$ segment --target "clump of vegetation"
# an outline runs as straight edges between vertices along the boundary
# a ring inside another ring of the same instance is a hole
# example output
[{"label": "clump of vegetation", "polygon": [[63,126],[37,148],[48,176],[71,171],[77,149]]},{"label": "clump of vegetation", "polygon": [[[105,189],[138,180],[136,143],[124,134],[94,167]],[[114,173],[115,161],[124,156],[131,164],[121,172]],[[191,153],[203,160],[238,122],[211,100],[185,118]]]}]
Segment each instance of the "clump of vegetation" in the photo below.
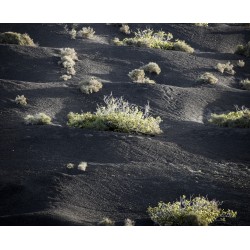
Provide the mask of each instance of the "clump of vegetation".
[{"label": "clump of vegetation", "polygon": [[62,75],[61,78],[62,79],[66,81],[66,80],[71,79],[72,75],[75,75],[76,72],[74,68],[75,64],[75,61],[79,60],[78,59],[77,54],[74,49],[70,48],[63,48],[65,49],[60,49],[60,52],[61,60],[57,63],[60,64],[66,69],[66,74]]},{"label": "clump of vegetation", "polygon": [[208,27],[208,23],[194,23],[195,26],[202,27]]},{"label": "clump of vegetation", "polygon": [[121,28],[120,26],[120,31],[125,34],[130,34],[131,33],[129,25],[124,24],[123,23]]},{"label": "clump of vegetation", "polygon": [[83,93],[88,94],[97,92],[101,89],[102,89],[103,86],[101,82],[96,79],[97,78],[92,77],[89,81],[85,81],[80,83],[80,91]]},{"label": "clump of vegetation", "polygon": [[103,218],[98,224],[100,226],[114,226],[115,224],[115,222],[114,221],[107,217]]},{"label": "clump of vegetation", "polygon": [[87,166],[87,162],[80,162],[78,166],[78,170],[85,171],[86,171]]},{"label": "clump of vegetation", "polygon": [[215,84],[219,81],[218,80],[212,73],[206,72],[200,76],[197,81],[205,83]]},{"label": "clump of vegetation", "polygon": [[26,124],[41,125],[51,124],[51,118],[47,115],[44,113],[37,113],[39,114],[31,115],[27,115],[25,118],[25,122]]},{"label": "clump of vegetation", "polygon": [[163,133],[159,125],[162,120],[158,117],[154,118],[149,114],[150,110],[149,104],[146,105],[144,111],[140,108],[134,104],[130,104],[122,98],[116,98],[111,95],[104,97],[105,106],[98,106],[95,113],[91,113],[89,112],[80,114],[71,112],[68,115],[68,125],[73,127],[112,131],[130,133],[137,133],[148,134],[153,135]]},{"label": "clump of vegetation", "polygon": [[218,63],[215,68],[219,71],[219,72],[224,73],[224,72],[228,74],[233,75],[235,74],[235,71],[233,69],[234,65],[233,65],[229,62],[225,63],[227,64]]},{"label": "clump of vegetation", "polygon": [[245,45],[238,45],[236,49],[235,53],[246,56],[247,57],[249,57],[250,55],[250,41]]},{"label": "clump of vegetation", "polygon": [[241,82],[243,89],[250,90],[250,81],[247,77],[247,79],[241,80]]},{"label": "clump of vegetation", "polygon": [[242,60],[238,60],[237,62],[237,66],[240,67],[244,67],[245,66],[245,62]]},{"label": "clump of vegetation", "polygon": [[124,42],[118,39],[120,38],[115,37],[112,41],[114,45],[120,46],[125,45],[122,43]]},{"label": "clump of vegetation", "polygon": [[145,73],[143,69],[136,69],[129,72],[128,76],[130,77],[133,82],[137,83],[154,84],[155,84],[155,81],[150,79],[147,77],[145,77]]},{"label": "clump of vegetation", "polygon": [[124,220],[124,226],[134,226],[135,225],[135,221],[132,220],[128,218]]},{"label": "clump of vegetation", "polygon": [[13,44],[25,46],[36,46],[33,41],[28,34],[22,34],[14,32],[5,32],[0,34],[0,43],[3,44]]},{"label": "clump of vegetation", "polygon": [[95,32],[93,28],[89,27],[83,27],[82,29],[77,32],[77,34],[80,38],[81,37],[89,39],[93,39],[94,37]]},{"label": "clump of vegetation", "polygon": [[26,106],[27,104],[27,100],[25,96],[23,95],[19,96],[18,94],[16,98],[15,97],[15,101],[18,105],[19,104],[23,106]]},{"label": "clump of vegetation", "polygon": [[209,119],[209,123],[210,122],[217,125],[222,127],[241,128],[250,128],[250,110],[244,107],[241,108],[243,109],[238,109],[237,107],[236,111],[231,112],[223,114],[211,114],[211,118]]},{"label": "clump of vegetation", "polygon": [[141,47],[153,48],[167,50],[178,50],[190,53],[194,53],[194,49],[189,46],[189,45],[184,42],[186,41],[175,40],[177,41],[171,41],[172,38],[173,40],[173,35],[170,33],[166,33],[163,31],[154,32],[153,30],[149,29],[143,30],[139,30],[138,28],[137,32],[134,32],[134,37],[130,38],[126,38],[121,41],[117,38],[113,39],[113,43],[119,45],[129,45]]},{"label": "clump of vegetation", "polygon": [[206,198],[201,196],[188,199],[184,196],[182,196],[179,201],[173,202],[163,203],[165,202],[159,202],[157,207],[149,207],[147,211],[148,211],[149,215],[154,222],[162,226],[206,226],[212,223],[217,220],[223,221],[227,218],[232,218],[236,217],[237,213],[231,210],[226,211],[220,208],[219,209],[220,202],[214,200],[210,201]]},{"label": "clump of vegetation", "polygon": [[146,72],[153,73],[158,74],[156,75],[160,74],[161,70],[158,64],[153,62],[152,62],[148,63],[148,64],[141,67],[141,69],[142,69]]},{"label": "clump of vegetation", "polygon": [[75,168],[74,167],[74,164],[72,163],[68,163],[66,166],[66,168],[71,169]]}]

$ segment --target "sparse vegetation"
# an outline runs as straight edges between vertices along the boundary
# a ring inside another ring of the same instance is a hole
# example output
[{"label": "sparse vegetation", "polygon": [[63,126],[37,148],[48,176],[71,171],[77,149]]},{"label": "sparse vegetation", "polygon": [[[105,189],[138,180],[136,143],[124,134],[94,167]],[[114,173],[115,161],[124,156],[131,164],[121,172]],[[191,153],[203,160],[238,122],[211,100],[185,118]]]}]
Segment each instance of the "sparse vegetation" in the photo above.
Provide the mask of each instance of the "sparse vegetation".
[{"label": "sparse vegetation", "polygon": [[82,29],[77,32],[77,34],[80,38],[81,37],[89,39],[93,39],[95,35],[94,36],[95,32],[94,29],[90,27],[83,27]]},{"label": "sparse vegetation", "polygon": [[244,67],[245,66],[245,62],[242,60],[238,60],[237,62],[237,66],[240,67]]},{"label": "sparse vegetation", "polygon": [[245,45],[238,45],[236,49],[235,53],[246,56],[247,57],[249,57],[250,55],[250,41]]},{"label": "sparse vegetation", "polygon": [[86,94],[95,93],[99,91],[103,87],[102,83],[93,77],[88,81],[85,81],[80,83],[80,90],[81,92]]},{"label": "sparse vegetation", "polygon": [[115,224],[115,222],[114,221],[107,217],[103,218],[98,224],[100,226],[114,226]]},{"label": "sparse vegetation", "polygon": [[31,115],[27,115],[25,118],[25,122],[26,124],[41,125],[51,124],[51,118],[47,115],[44,113],[37,113],[39,114]]},{"label": "sparse vegetation", "polygon": [[235,111],[223,114],[212,114],[210,120],[209,118],[209,122],[210,122],[217,125],[222,127],[241,128],[250,128],[250,110],[244,107],[242,109],[238,109]]},{"label": "sparse vegetation", "polygon": [[60,49],[60,52],[61,60],[57,63],[60,64],[66,69],[66,74],[62,75],[61,78],[62,79],[66,81],[67,80],[71,79],[72,75],[75,75],[76,72],[74,68],[75,64],[75,60],[76,62],[78,59],[77,54],[74,49],[70,48],[63,48],[65,49]]},{"label": "sparse vegetation", "polygon": [[241,80],[241,82],[243,89],[250,90],[250,81],[247,77],[247,79]]},{"label": "sparse vegetation", "polygon": [[120,26],[120,31],[125,34],[130,34],[131,33],[129,25],[124,24],[123,23],[121,28]]},{"label": "sparse vegetation", "polygon": [[68,125],[74,127],[83,128],[87,128],[99,130],[106,130],[120,132],[149,134],[153,135],[162,133],[162,132],[159,126],[161,119],[160,117],[153,118],[149,113],[150,109],[149,104],[145,106],[144,112],[141,108],[133,104],[130,104],[122,98],[115,98],[111,95],[109,96],[105,96],[104,99],[105,106],[98,106],[95,113],[93,114],[89,112],[80,114],[71,112],[68,115]]},{"label": "sparse vegetation", "polygon": [[208,27],[208,23],[194,23],[195,26],[202,27]]},{"label": "sparse vegetation", "polygon": [[22,34],[14,32],[3,32],[5,33],[0,33],[0,43],[3,44],[13,44],[25,46],[36,46],[33,41],[28,34]]},{"label": "sparse vegetation", "polygon": [[80,162],[78,166],[78,170],[85,171],[86,171],[87,166],[87,162]]},{"label": "sparse vegetation", "polygon": [[16,99],[15,97],[15,101],[18,105],[19,104],[23,106],[26,106],[27,104],[27,100],[25,96],[23,95],[19,96],[21,95],[17,95]]},{"label": "sparse vegetation", "polygon": [[219,81],[218,80],[212,73],[206,72],[200,76],[197,81],[205,83],[214,84],[215,84]]},{"label": "sparse vegetation", "polygon": [[133,82],[137,83],[154,84],[155,84],[155,81],[150,79],[147,77],[145,77],[145,73],[143,69],[135,69],[135,70],[130,71],[128,75]]},{"label": "sparse vegetation", "polygon": [[152,62],[148,63],[148,64],[141,67],[141,69],[142,69],[146,72],[153,73],[158,74],[156,75],[160,74],[161,70],[158,64],[153,62]]},{"label": "sparse vegetation", "polygon": [[124,220],[124,226],[134,226],[135,225],[135,221],[132,220],[128,218]]},{"label": "sparse vegetation", "polygon": [[188,199],[183,195],[178,202],[169,203],[159,202],[157,207],[149,207],[147,211],[148,211],[149,215],[154,222],[162,226],[206,226],[212,223],[217,220],[225,221],[226,218],[232,218],[236,217],[237,213],[231,210],[226,211],[218,207],[222,204],[214,200],[210,201],[206,198],[201,196]]},{"label": "sparse vegetation", "polygon": [[75,168],[74,167],[74,164],[72,163],[68,163],[66,166],[66,168],[71,169]]},{"label": "sparse vegetation", "polygon": [[235,71],[233,69],[234,65],[233,65],[229,62],[225,63],[227,64],[218,63],[215,68],[219,71],[219,72],[224,73],[224,72],[228,74],[233,75],[235,74]]},{"label": "sparse vegetation", "polygon": [[143,30],[139,30],[138,28],[137,32],[132,32],[134,33],[134,37],[130,38],[126,38],[121,41],[117,38],[113,39],[113,43],[119,45],[128,45],[142,47],[153,48],[167,50],[178,50],[190,53],[194,53],[194,49],[189,46],[189,45],[184,42],[186,41],[175,40],[177,41],[171,41],[172,38],[173,40],[173,35],[170,33],[166,33],[163,31],[154,32],[153,30],[149,29]]},{"label": "sparse vegetation", "polygon": [[112,41],[113,44],[119,46],[125,45],[122,43],[124,42],[118,39],[120,38],[115,37]]}]

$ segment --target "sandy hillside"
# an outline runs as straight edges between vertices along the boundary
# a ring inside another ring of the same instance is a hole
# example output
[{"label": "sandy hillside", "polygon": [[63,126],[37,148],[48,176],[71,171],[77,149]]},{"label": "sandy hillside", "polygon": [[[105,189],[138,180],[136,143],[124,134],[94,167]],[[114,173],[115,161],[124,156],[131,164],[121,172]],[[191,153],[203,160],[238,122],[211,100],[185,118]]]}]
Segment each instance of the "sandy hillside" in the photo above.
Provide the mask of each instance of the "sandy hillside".
[{"label": "sandy hillside", "polygon": [[[238,217],[226,223],[230,225],[250,225],[249,205],[250,201],[250,180],[249,176],[250,156],[250,129],[224,128],[207,123],[211,113],[221,113],[235,110],[234,105],[250,107],[250,92],[241,88],[239,83],[241,79],[250,78],[250,58],[234,54],[237,44],[244,44],[250,40],[250,27],[225,24],[212,24],[207,27],[197,27],[191,24],[130,24],[132,30],[149,27],[173,33],[174,38],[184,40],[196,50],[193,54],[177,51],[170,51],[128,46],[116,46],[110,42],[114,37],[125,38],[125,34],[121,33],[118,26],[102,24],[81,24],[77,27],[92,26],[96,32],[96,39],[71,39],[64,28],[65,24],[0,24],[0,32],[12,31],[29,34],[38,47],[32,47],[13,45],[0,45],[0,225],[95,225],[104,217],[112,218],[120,226],[126,217],[135,220],[137,225],[153,225],[146,211],[148,206],[155,206],[160,201],[175,201],[181,195],[203,195],[223,202],[222,208],[238,211]],[[109,95],[111,91],[116,98],[122,96],[131,103],[143,106],[149,101],[153,116],[160,116],[163,121],[160,126],[164,134],[151,136],[85,129],[71,128],[66,125],[68,112],[94,112],[97,104],[102,104],[104,95]],[[132,83],[127,73],[149,62],[155,62],[161,67],[161,74],[151,77],[158,84],[152,85]],[[58,65],[60,48],[74,48],[79,58],[75,65],[76,75],[66,82],[61,79],[62,66]],[[103,87],[99,92],[88,95],[79,92],[78,83],[94,75],[103,82]],[[53,117],[53,126],[25,125],[24,120],[25,115],[43,112]],[[245,60],[244,68],[235,67],[236,75],[221,74],[213,68],[218,62],[225,63],[229,61],[235,64],[239,60]],[[216,85],[198,83],[196,79],[204,72],[212,72],[219,80]],[[70,170],[65,167],[67,163],[77,164],[82,161],[86,161],[88,166],[85,172],[76,169]],[[25,95],[28,99],[28,104],[25,108],[13,102],[17,95]]]}]

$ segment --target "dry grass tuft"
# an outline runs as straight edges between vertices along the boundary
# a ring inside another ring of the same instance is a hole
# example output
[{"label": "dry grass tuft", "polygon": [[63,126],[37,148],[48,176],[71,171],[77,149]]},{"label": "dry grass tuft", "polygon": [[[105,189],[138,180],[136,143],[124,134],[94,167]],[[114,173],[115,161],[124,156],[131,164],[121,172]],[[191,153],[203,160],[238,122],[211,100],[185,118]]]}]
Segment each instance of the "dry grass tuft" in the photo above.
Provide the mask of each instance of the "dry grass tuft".
[{"label": "dry grass tuft", "polygon": [[77,34],[80,38],[81,37],[89,39],[93,39],[95,37],[94,33],[95,35],[95,32],[93,28],[89,27],[83,27],[82,29],[77,32]]},{"label": "dry grass tuft", "polygon": [[33,41],[28,34],[22,34],[14,32],[5,32],[0,34],[0,44],[15,44],[25,46],[36,46]]},{"label": "dry grass tuft", "polygon": [[125,34],[130,34],[131,33],[129,25],[124,24],[123,23],[121,28],[120,26],[120,31]]},{"label": "dry grass tuft", "polygon": [[15,97],[15,101],[18,105],[19,104],[23,106],[26,106],[27,104],[27,100],[25,96],[23,95],[19,96],[18,94],[16,98]]},{"label": "dry grass tuft", "polygon": [[148,63],[148,64],[141,67],[140,69],[142,69],[146,72],[153,73],[158,74],[156,75],[160,74],[161,70],[158,64],[153,62],[152,62]]},{"label": "dry grass tuft", "polygon": [[238,60],[237,62],[237,66],[242,68],[243,67],[245,66],[245,62],[242,60]]},{"label": "dry grass tuft", "polygon": [[219,81],[218,80],[212,73],[206,72],[200,76],[197,81],[204,83],[215,84]]},{"label": "dry grass tuft", "polygon": [[101,82],[96,79],[96,78],[93,77],[89,80],[91,81],[85,81],[80,83],[80,90],[82,93],[89,94],[98,92],[103,86]]},{"label": "dry grass tuft", "polygon": [[215,68],[216,69],[220,72],[223,73],[224,73],[224,72],[228,74],[233,75],[236,73],[233,69],[234,65],[233,65],[229,62],[228,62],[225,64],[218,63]]},{"label": "dry grass tuft", "polygon": [[51,124],[51,118],[47,115],[44,113],[37,113],[39,114],[31,115],[27,115],[25,118],[25,122],[26,124],[41,125]]}]

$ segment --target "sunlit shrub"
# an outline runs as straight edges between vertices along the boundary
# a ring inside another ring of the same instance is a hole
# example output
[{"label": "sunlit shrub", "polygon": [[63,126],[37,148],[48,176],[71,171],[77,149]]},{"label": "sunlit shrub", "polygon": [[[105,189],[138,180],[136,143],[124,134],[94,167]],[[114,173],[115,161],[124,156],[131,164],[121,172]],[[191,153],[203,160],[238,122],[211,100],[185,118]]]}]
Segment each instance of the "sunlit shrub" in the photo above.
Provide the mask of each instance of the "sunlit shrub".
[{"label": "sunlit shrub", "polygon": [[242,60],[238,60],[237,62],[237,66],[240,67],[244,67],[245,66],[245,62]]},{"label": "sunlit shrub", "polygon": [[225,63],[227,64],[218,63],[215,68],[219,71],[219,72],[224,73],[224,72],[228,74],[233,75],[235,74],[235,71],[233,69],[234,65],[233,65],[229,62]]},{"label": "sunlit shrub", "polygon": [[80,38],[81,37],[89,39],[95,38],[94,37],[95,32],[93,28],[89,27],[83,27],[82,29],[77,32],[77,34]]},{"label": "sunlit shrub", "polygon": [[151,62],[141,67],[141,69],[142,69],[146,72],[153,73],[158,74],[156,75],[160,74],[161,70],[158,64],[153,62]]},{"label": "sunlit shrub", "polygon": [[199,82],[206,83],[215,84],[219,81],[218,80],[212,73],[206,72],[200,76],[197,80]]},{"label": "sunlit shrub", "polygon": [[250,90],[250,81],[247,77],[247,79],[241,80],[241,82],[243,89]]},{"label": "sunlit shrub", "polygon": [[0,43],[3,44],[15,44],[25,46],[36,46],[33,41],[28,34],[22,34],[14,32],[3,32],[5,33],[0,33]]},{"label": "sunlit shrub", "polygon": [[103,218],[98,224],[100,226],[114,226],[115,224],[115,222],[114,221],[107,217]]},{"label": "sunlit shrub", "polygon": [[26,124],[41,125],[51,124],[51,118],[47,115],[43,113],[37,113],[39,114],[31,115],[27,115],[25,118],[25,122]]},{"label": "sunlit shrub", "polygon": [[83,93],[88,94],[98,92],[103,87],[102,83],[93,77],[88,81],[85,81],[80,83],[80,91]]},{"label": "sunlit shrub", "polygon": [[236,49],[235,53],[246,56],[247,57],[249,57],[250,55],[250,41],[245,45],[238,45]]},{"label": "sunlit shrub", "polygon": [[135,69],[135,70],[130,71],[128,75],[133,82],[137,83],[154,84],[155,84],[155,81],[150,79],[147,77],[145,77],[145,73],[143,69]]},{"label": "sunlit shrub", "polygon": [[122,27],[120,27],[120,31],[125,34],[130,34],[131,33],[129,25],[122,24]]},{"label": "sunlit shrub", "polygon": [[15,101],[18,105],[19,104],[23,106],[26,106],[27,104],[27,100],[25,96],[23,95],[19,96],[18,94],[16,98],[15,97]]}]

